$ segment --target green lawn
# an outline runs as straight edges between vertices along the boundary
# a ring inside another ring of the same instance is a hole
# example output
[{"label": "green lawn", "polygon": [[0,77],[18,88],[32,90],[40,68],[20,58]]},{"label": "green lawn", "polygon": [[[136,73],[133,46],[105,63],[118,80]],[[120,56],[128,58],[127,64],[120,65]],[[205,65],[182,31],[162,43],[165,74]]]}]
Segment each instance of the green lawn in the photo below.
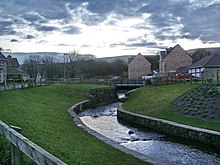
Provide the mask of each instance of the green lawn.
[{"label": "green lawn", "polygon": [[204,120],[196,119],[184,116],[184,115],[177,114],[173,111],[172,106],[173,106],[173,102],[177,97],[181,95],[187,91],[192,89],[198,86],[199,85],[193,84],[176,84],[174,85],[164,85],[153,87],[154,86],[149,86],[141,88],[131,93],[127,100],[123,105],[124,109],[140,114],[151,116],[164,119],[188,125],[215,130],[220,131],[220,125],[219,123],[211,122]]},{"label": "green lawn", "polygon": [[[88,89],[99,87],[94,85],[75,85],[57,85],[26,89],[22,90],[22,89],[4,92],[0,92],[0,120],[9,125],[14,125],[22,128],[23,135],[25,136],[40,146],[53,154],[65,162],[69,164],[133,164],[146,164],[140,160],[119,151],[98,140],[94,137],[75,126],[66,109],[75,103],[85,99],[88,93]],[[1,144],[2,139],[1,137],[0,142]]]}]

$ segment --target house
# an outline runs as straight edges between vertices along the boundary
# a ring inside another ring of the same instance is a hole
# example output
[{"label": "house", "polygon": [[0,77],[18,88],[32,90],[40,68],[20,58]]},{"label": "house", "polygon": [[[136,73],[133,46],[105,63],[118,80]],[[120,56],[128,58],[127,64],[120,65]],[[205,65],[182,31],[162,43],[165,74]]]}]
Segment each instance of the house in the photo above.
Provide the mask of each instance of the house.
[{"label": "house", "polygon": [[220,74],[220,55],[214,54],[207,56],[201,59],[190,66],[188,68],[188,72],[192,75],[199,78],[205,78],[203,79],[214,78],[216,80],[217,76],[219,80]]},{"label": "house", "polygon": [[142,77],[142,76],[146,76],[146,75],[151,73],[151,64],[145,57],[140,54],[142,53],[140,53],[136,56],[129,62],[128,67],[128,78],[131,79],[138,79]]},{"label": "house", "polygon": [[23,75],[23,71],[22,73],[19,68],[20,66],[16,58],[12,58],[11,55],[8,55],[6,59],[5,55],[2,53],[2,49],[0,49],[0,83],[6,82],[7,79],[21,79]]},{"label": "house", "polygon": [[17,58],[13,58],[11,57],[13,56],[9,55],[7,57],[7,79],[20,79],[18,80],[22,79],[23,76],[23,72],[20,70],[20,66],[18,62]]},{"label": "house", "polygon": [[7,59],[3,54],[1,51],[1,48],[0,51],[0,83],[2,83],[6,80],[7,76]]},{"label": "house", "polygon": [[173,47],[168,48],[164,51],[161,51],[160,54],[159,69],[161,73],[177,72],[177,69],[187,67],[191,65],[192,63],[192,58],[178,43],[177,45],[172,48]]}]

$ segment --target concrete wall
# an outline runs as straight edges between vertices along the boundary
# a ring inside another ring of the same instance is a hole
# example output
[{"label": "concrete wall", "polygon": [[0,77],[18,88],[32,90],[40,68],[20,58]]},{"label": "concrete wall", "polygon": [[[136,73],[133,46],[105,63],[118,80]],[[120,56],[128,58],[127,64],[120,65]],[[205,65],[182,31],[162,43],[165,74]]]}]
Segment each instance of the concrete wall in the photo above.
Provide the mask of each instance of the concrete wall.
[{"label": "concrete wall", "polygon": [[213,145],[217,147],[220,147],[220,132],[203,129],[185,125],[161,119],[153,118],[154,117],[145,116],[126,111],[121,107],[119,107],[118,110],[117,115],[118,119],[131,124],[135,124],[140,126],[143,127],[149,128],[169,134],[187,139],[205,143]]}]

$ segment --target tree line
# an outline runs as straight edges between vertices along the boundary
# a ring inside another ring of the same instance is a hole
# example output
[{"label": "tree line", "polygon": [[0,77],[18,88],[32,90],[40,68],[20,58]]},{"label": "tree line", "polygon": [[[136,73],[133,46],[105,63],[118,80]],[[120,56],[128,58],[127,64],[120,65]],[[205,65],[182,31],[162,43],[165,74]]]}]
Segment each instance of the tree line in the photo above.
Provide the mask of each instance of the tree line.
[{"label": "tree line", "polygon": [[62,63],[56,56],[52,55],[48,55],[43,57],[36,55],[32,56],[28,56],[28,57],[24,59],[24,63],[22,66],[23,71],[31,78],[35,80],[40,76],[40,77],[48,79],[61,78],[65,79],[70,78],[110,78],[114,76],[127,77],[127,65],[124,61],[120,60],[116,60],[112,62],[102,61],[99,60],[94,57],[96,56],[90,55],[81,55],[77,52],[73,52],[69,53],[65,53],[62,58]]}]

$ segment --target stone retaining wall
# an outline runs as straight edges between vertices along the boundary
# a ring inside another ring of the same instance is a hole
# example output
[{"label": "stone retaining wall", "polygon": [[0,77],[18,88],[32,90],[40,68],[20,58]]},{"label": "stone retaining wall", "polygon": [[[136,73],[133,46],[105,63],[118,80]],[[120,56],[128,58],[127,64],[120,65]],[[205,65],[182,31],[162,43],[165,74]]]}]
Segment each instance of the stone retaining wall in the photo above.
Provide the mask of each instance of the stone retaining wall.
[{"label": "stone retaining wall", "polygon": [[220,132],[208,130],[190,126],[185,125],[161,119],[151,117],[137,114],[131,112],[125,111],[120,105],[117,112],[117,116],[119,120],[132,124],[135,124],[140,126],[149,128],[169,134],[187,139],[209,144],[218,147],[220,147]]},{"label": "stone retaining wall", "polygon": [[86,100],[75,104],[68,109],[68,111],[73,120],[76,125],[77,126],[83,130],[94,136],[98,139],[111,146],[129,155],[131,155],[148,163],[155,165],[166,165],[165,163],[155,160],[143,154],[129,149],[123,146],[108,138],[98,133],[85,125],[78,116],[77,114],[80,112],[81,112],[87,108],[92,108],[88,106],[92,105],[90,100]]},{"label": "stone retaining wall", "polygon": [[89,108],[93,107],[97,107],[96,106],[105,104],[117,101],[118,99],[117,95],[117,91],[116,87],[110,87],[108,88],[100,88],[92,89],[91,88],[90,93],[88,97],[88,100],[92,101],[91,102],[89,106],[91,107]]}]

